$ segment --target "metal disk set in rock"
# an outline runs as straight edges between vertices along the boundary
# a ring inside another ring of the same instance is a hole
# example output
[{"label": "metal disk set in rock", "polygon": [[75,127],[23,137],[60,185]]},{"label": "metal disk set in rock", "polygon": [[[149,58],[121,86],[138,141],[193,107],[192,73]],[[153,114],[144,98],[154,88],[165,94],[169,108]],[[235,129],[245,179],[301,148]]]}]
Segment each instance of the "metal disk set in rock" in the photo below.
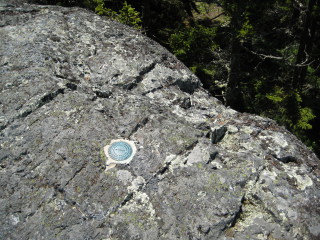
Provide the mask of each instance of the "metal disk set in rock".
[{"label": "metal disk set in rock", "polygon": [[130,145],[125,142],[121,141],[122,142],[118,142],[114,143],[109,147],[108,152],[111,158],[117,161],[122,161],[128,159],[132,154],[132,149]]}]

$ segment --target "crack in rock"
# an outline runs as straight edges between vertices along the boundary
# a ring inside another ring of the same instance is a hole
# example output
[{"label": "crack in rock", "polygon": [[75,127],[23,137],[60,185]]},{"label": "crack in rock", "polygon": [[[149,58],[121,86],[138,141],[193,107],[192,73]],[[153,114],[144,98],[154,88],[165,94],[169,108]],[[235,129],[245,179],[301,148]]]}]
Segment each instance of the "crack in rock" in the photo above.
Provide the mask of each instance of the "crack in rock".
[{"label": "crack in rock", "polygon": [[215,150],[211,152],[210,151],[209,158],[206,163],[207,164],[209,164],[213,162],[218,155],[220,153],[216,150]]},{"label": "crack in rock", "polygon": [[172,161],[168,161],[170,162],[166,162],[164,166],[158,170],[154,176],[154,177],[160,175],[164,175],[170,168],[170,164],[171,166]]},{"label": "crack in rock", "polygon": [[138,75],[134,80],[134,81],[128,83],[123,86],[124,89],[127,90],[132,90],[137,87],[140,82],[143,81],[144,78],[146,74],[150,73],[156,66],[159,63],[157,62],[153,62],[148,66],[144,68],[140,71]]},{"label": "crack in rock", "polygon": [[98,98],[109,98],[112,94],[111,92],[107,91],[95,90],[94,92]]},{"label": "crack in rock", "polygon": [[297,158],[293,156],[289,156],[279,157],[275,155],[273,155],[277,160],[285,164],[293,162],[291,163],[298,163],[298,162]]},{"label": "crack in rock", "polygon": [[161,85],[161,86],[154,88],[145,92],[141,93],[142,96],[145,96],[149,94],[149,93],[153,93],[157,91],[161,90],[166,87],[171,86],[169,85],[165,86]]},{"label": "crack in rock", "polygon": [[124,206],[132,199],[133,199],[134,193],[132,192],[130,192],[118,206],[118,207],[115,211],[119,210],[120,208]]},{"label": "crack in rock", "polygon": [[149,117],[145,117],[143,118],[139,121],[138,122],[136,125],[126,137],[127,138],[129,138],[140,129],[142,129],[149,121]]},{"label": "crack in rock", "polygon": [[224,137],[227,130],[227,127],[225,126],[221,126],[223,127],[215,128],[216,129],[212,130],[211,135],[211,140],[213,144],[216,144],[221,141]]},{"label": "crack in rock", "polygon": [[243,210],[243,206],[245,199],[244,195],[241,200],[241,203],[238,209],[234,214],[234,216],[228,224],[228,227],[226,228],[231,228],[235,226],[238,222],[242,220]]},{"label": "crack in rock", "polygon": [[261,166],[257,171],[255,179],[254,179],[248,183],[246,185],[245,189],[246,189],[244,194],[241,200],[241,204],[233,219],[229,224],[230,224],[225,231],[230,231],[235,228],[236,228],[237,225],[246,221],[246,218],[248,214],[244,207],[243,206],[248,202],[250,202],[249,198],[250,199],[254,198],[252,191],[258,183],[262,172],[266,167],[265,166]]},{"label": "crack in rock", "polygon": [[60,88],[55,91],[50,93],[48,93],[46,94],[39,99],[34,102],[28,103],[26,107],[19,112],[19,117],[24,118],[31,114],[31,113],[35,111],[46,104],[47,104],[54,100],[58,95],[63,94],[64,94],[65,89],[64,88]]},{"label": "crack in rock", "polygon": [[107,212],[105,216],[105,217],[109,216],[113,213],[118,211],[122,208],[128,204],[128,202],[132,200],[137,193],[141,191],[145,188],[147,184],[145,180],[140,176],[137,177],[137,178],[133,180],[132,185],[128,187],[128,190],[129,192],[120,203],[115,206],[110,208]]},{"label": "crack in rock", "polygon": [[77,85],[73,83],[67,82],[64,87],[59,88],[52,92],[51,92],[44,94],[39,100],[39,96],[38,95],[38,99],[32,99],[27,103],[26,103],[24,107],[10,119],[6,119],[2,125],[1,124],[0,128],[1,131],[8,127],[9,125],[13,123],[15,119],[21,118],[25,118],[43,106],[51,102],[58,96],[62,94],[65,94],[65,90],[69,88],[72,92],[73,91],[77,90]]},{"label": "crack in rock", "polygon": [[88,213],[85,212],[87,211],[82,210],[80,204],[76,202],[76,201],[72,199],[67,196],[67,193],[65,189],[57,186],[53,186],[56,193],[60,193],[62,196],[64,202],[69,205],[75,208],[81,215],[83,220],[93,219],[91,218],[93,218],[92,214]]},{"label": "crack in rock", "polygon": [[85,163],[77,170],[76,170],[72,177],[68,180],[64,186],[65,188],[79,173],[86,167],[87,163]]}]

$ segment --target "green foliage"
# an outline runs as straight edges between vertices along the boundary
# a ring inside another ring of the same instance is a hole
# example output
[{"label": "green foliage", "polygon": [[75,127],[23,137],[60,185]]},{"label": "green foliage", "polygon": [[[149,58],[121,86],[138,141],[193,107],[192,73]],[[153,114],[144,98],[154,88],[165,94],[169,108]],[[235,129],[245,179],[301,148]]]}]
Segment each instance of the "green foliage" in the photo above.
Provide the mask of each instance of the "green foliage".
[{"label": "green foliage", "polygon": [[94,0],[92,1],[96,4],[95,11],[98,15],[103,16],[107,16],[112,18],[116,18],[117,14],[116,12],[109,8],[106,8],[105,5],[104,0]]},{"label": "green foliage", "polygon": [[307,69],[307,75],[306,77],[309,83],[311,84],[312,88],[316,89],[320,89],[320,78],[319,74],[317,74],[316,68],[315,70],[312,66],[308,66]]},{"label": "green foliage", "polygon": [[279,103],[283,102],[283,101],[285,97],[284,90],[281,88],[276,87],[276,88],[272,94],[270,93],[265,96],[270,100],[275,103]]},{"label": "green foliage", "polygon": [[113,19],[125,24],[133,27],[137,29],[141,29],[141,23],[142,21],[140,17],[139,18],[140,13],[135,10],[132,6],[125,1],[122,8],[118,12],[106,7],[105,4],[104,0],[91,0],[96,4],[95,11],[96,13],[101,16],[107,16]]},{"label": "green foliage", "polygon": [[243,24],[242,25],[242,26],[238,33],[238,37],[241,38],[246,38],[251,37],[254,33],[253,29],[253,25],[249,23],[251,22],[250,21],[248,17],[247,16]]},{"label": "green foliage", "polygon": [[141,25],[140,25],[142,21],[140,17],[139,18],[140,13],[135,10],[135,8],[134,8],[125,1],[123,5],[123,8],[120,10],[118,15],[116,19],[121,22],[125,24],[133,27],[137,29],[141,29]]},{"label": "green foliage", "polygon": [[313,113],[311,109],[307,107],[303,107],[305,108],[300,108],[299,111],[300,118],[299,118],[297,123],[294,127],[295,130],[301,129],[303,130],[312,129],[312,125],[308,122],[316,117]]},{"label": "green foliage", "polygon": [[198,2],[197,4],[197,8],[200,14],[208,14],[209,12],[208,4],[204,2]]},{"label": "green foliage", "polygon": [[268,101],[269,108],[264,110],[264,115],[271,117],[276,120],[281,124],[292,130],[294,132],[298,133],[302,133],[301,129],[302,130],[307,130],[312,129],[312,125],[309,122],[316,117],[313,113],[311,108],[307,107],[302,107],[303,102],[301,96],[298,92],[285,92],[283,88],[275,87],[274,91],[270,93],[266,94],[266,98]]},{"label": "green foliage", "polygon": [[212,58],[212,53],[217,46],[214,42],[213,39],[216,33],[216,29],[212,27],[207,27],[200,25],[195,25],[197,26],[187,28],[176,32],[172,34],[169,39],[169,45],[174,54],[181,60],[185,62],[187,65],[191,66],[196,64],[197,65],[207,61]]},{"label": "green foliage", "polygon": [[202,25],[196,24],[196,25],[187,27],[179,30],[172,33],[169,39],[169,46],[171,51],[182,61],[199,77],[200,77],[202,82],[207,89],[212,92],[215,92],[216,87],[214,83],[214,78],[219,72],[216,68],[220,66],[211,63],[213,59],[213,53],[218,46],[215,42],[214,39],[216,35],[216,28],[211,26],[207,27]]}]

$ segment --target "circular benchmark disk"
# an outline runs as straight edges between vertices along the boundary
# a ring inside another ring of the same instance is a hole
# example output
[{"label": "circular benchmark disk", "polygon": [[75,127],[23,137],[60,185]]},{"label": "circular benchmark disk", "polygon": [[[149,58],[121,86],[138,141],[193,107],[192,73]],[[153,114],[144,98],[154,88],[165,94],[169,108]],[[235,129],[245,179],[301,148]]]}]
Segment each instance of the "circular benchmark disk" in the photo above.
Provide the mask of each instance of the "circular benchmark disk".
[{"label": "circular benchmark disk", "polygon": [[122,141],[118,141],[120,142],[115,142],[111,144],[108,150],[108,153],[111,158],[116,161],[122,161],[126,160],[130,158],[133,152],[133,150],[131,146],[126,142]]}]

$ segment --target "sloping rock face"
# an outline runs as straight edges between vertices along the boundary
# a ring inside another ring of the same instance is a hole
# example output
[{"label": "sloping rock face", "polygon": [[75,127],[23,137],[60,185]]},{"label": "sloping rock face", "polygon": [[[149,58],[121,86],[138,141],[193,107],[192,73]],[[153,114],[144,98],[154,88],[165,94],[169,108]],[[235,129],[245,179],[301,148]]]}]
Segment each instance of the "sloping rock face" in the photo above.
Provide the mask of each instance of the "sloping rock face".
[{"label": "sloping rock face", "polygon": [[[51,6],[22,5],[18,7],[2,3],[0,25],[1,71],[0,162],[0,239],[167,239],[298,239],[320,239],[320,204],[319,159],[291,134],[271,120],[247,114],[242,114],[227,108],[201,88],[199,80],[164,48],[137,32],[121,24],[101,18],[87,11],[76,8],[69,9]],[[137,151],[130,163],[107,166],[104,147],[115,139],[124,139],[134,142]]]}]

